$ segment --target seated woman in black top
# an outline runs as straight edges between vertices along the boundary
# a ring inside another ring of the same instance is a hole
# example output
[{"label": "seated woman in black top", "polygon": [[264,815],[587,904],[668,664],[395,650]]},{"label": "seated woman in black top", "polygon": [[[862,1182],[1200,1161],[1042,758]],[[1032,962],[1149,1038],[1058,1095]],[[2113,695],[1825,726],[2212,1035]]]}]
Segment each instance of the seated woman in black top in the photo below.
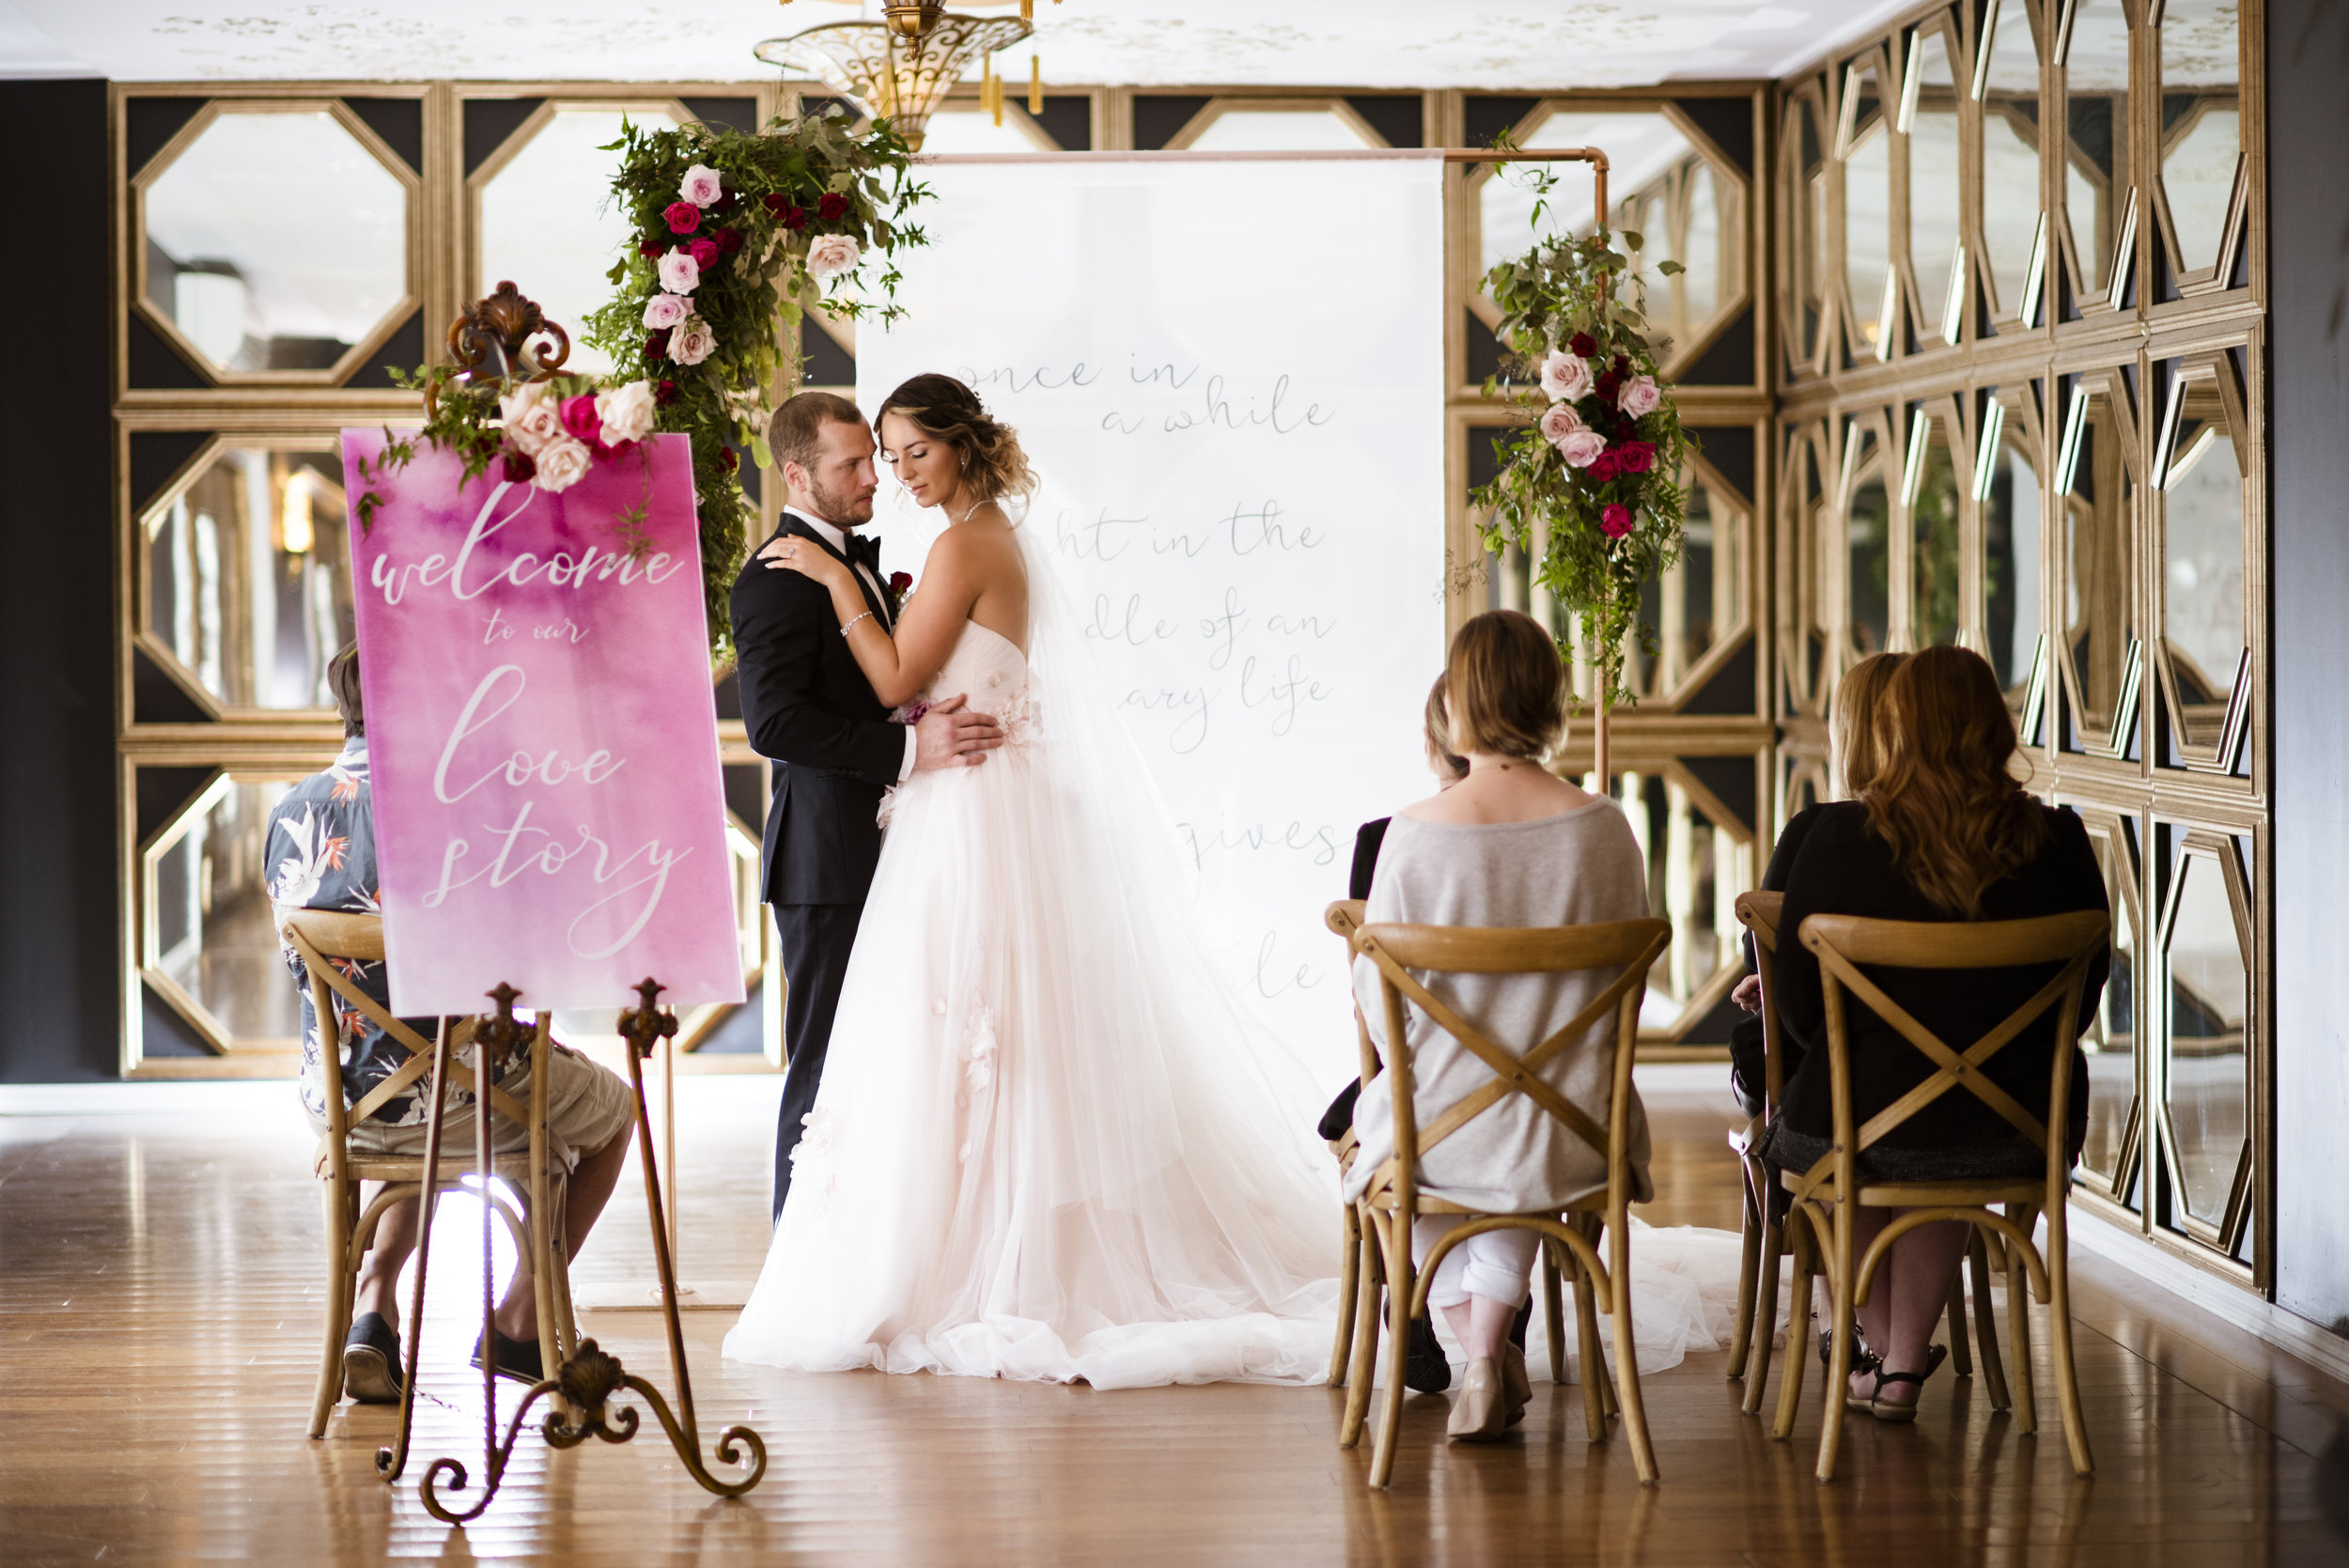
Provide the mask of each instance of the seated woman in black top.
[{"label": "seated woman in black top", "polygon": [[[1786,874],[1777,967],[1780,1013],[1790,1040],[1808,1047],[1784,1081],[1784,1103],[1762,1147],[1774,1169],[1806,1172],[1827,1153],[1833,1124],[1818,959],[1796,939],[1808,915],[1829,912],[1896,921],[2001,921],[2108,908],[2104,881],[2083,826],[2072,810],[2046,808],[2014,781],[2016,733],[1994,674],[1979,655],[1951,645],[1913,654],[1894,672],[1877,713],[1881,770],[1855,801],[1814,807]],[[1961,1222],[1921,1225],[1893,1244],[1859,1314],[1861,1331],[1881,1367],[1853,1374],[1851,1396],[1907,1416],[1937,1358],[1927,1348],[1968,1243]],[[1943,1095],[1859,1157],[1861,1173],[1885,1181],[2030,1174],[2045,1171],[2045,1154],[1985,1104],[1961,1089]],[[1975,971],[1871,970],[1870,977],[1925,1027],[1961,1051],[2006,1018],[2052,977],[2056,966]],[[1932,1063],[1857,1000],[1845,997],[1855,1122],[1864,1122],[1931,1075]],[[2035,1022],[1987,1063],[1983,1071],[2025,1108],[2045,1116],[2058,1025],[2077,1033],[2093,1019],[2109,961],[2102,955],[2092,965],[2077,1018]],[[2084,1137],[2087,1102],[2085,1062],[2075,1056],[2067,1147],[2075,1156]],[[1857,1209],[1857,1245],[1863,1250],[1897,1210]]]},{"label": "seated woman in black top", "polygon": [[[1876,741],[1877,711],[1890,677],[1907,655],[1879,652],[1859,660],[1839,680],[1831,711],[1829,736],[1830,765],[1841,800],[1853,800],[1875,782],[1883,762]],[[1750,971],[1733,992],[1733,1000],[1750,1016],[1734,1025],[1730,1040],[1733,1094],[1749,1118],[1761,1116],[1765,1109],[1766,1043],[1760,1016],[1760,983],[1750,934],[1744,939]],[[1787,875],[1816,815],[1807,810],[1791,819],[1781,833],[1761,881],[1760,891],[1783,893]],[[1801,1049],[1794,1041],[1781,1043],[1785,1072],[1791,1075]],[[1793,940],[1791,928],[1780,939]],[[1782,1203],[1783,1192],[1772,1196]]]}]

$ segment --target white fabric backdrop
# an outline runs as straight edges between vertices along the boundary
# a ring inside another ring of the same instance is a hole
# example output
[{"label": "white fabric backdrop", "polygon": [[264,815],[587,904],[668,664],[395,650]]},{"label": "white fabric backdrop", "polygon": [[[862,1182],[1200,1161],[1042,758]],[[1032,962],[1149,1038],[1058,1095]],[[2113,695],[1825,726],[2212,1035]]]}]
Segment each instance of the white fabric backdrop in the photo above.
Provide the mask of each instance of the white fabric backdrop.
[{"label": "white fabric backdrop", "polygon": [[[858,398],[869,412],[907,376],[942,370],[966,380],[1019,434],[1045,484],[1027,526],[1050,531],[1054,558],[1159,788],[1219,958],[1270,1022],[1335,1086],[1353,1063],[1342,951],[1320,923],[1326,902],[1344,895],[1355,828],[1430,792],[1419,741],[1421,702],[1442,660],[1441,164],[1436,161],[1055,161],[929,164],[922,174],[939,198],[918,212],[932,242],[905,260],[898,298],[910,314],[888,334],[868,321],[858,332]],[[941,520],[913,509],[885,473],[877,515],[889,568],[913,570]]]}]

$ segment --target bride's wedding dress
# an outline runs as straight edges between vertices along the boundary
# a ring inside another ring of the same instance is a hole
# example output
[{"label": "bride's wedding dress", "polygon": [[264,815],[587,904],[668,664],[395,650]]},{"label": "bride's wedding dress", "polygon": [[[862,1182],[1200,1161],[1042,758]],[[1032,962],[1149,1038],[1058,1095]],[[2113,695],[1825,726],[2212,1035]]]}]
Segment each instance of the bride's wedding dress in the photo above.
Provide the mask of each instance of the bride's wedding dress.
[{"label": "bride's wedding dress", "polygon": [[[1335,1168],[1310,1127],[1325,1094],[1207,959],[1156,794],[1111,705],[1093,683],[1081,635],[1033,530],[1017,531],[1031,590],[1030,654],[993,630],[968,623],[929,690],[1003,717],[1008,741],[981,767],[914,773],[889,800],[887,834],[842,992],[821,1091],[794,1157],[794,1178],[757,1286],[723,1346],[726,1358],[813,1372],[867,1367],[1127,1386],[1219,1381],[1316,1383],[1326,1373],[1336,1310],[1338,1217]],[[1735,1234],[1640,1228],[1633,1244],[1636,1337],[1643,1374],[1726,1343],[1737,1266]],[[1537,1321],[1532,1360],[1547,1365]]]},{"label": "bride's wedding dress", "polygon": [[1021,529],[1036,667],[1003,635],[968,623],[929,690],[1003,717],[1008,741],[981,767],[914,773],[889,800],[887,834],[833,1025],[828,1064],[760,1281],[724,1348],[727,1358],[816,1371],[861,1367],[1090,1382],[1099,1388],[1207,1381],[1310,1382],[1325,1372],[1335,1306],[1336,1187],[1327,1156],[1310,1135],[1311,1083],[1207,960],[1178,903],[1188,899],[1155,799],[1113,712],[1083,685],[1082,650],[1029,529]]}]

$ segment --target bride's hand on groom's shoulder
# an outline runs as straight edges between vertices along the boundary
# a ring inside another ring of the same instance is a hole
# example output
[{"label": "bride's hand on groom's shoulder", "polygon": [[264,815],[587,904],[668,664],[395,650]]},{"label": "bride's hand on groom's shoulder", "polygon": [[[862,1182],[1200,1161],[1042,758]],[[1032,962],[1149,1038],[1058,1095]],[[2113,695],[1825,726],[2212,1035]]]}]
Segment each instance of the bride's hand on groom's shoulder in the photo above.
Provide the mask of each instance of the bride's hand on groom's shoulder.
[{"label": "bride's hand on groom's shoulder", "polygon": [[828,588],[846,583],[853,587],[848,567],[825,550],[806,545],[792,536],[785,535],[770,540],[757,554],[768,568],[792,571],[808,578]]},{"label": "bride's hand on groom's shoulder", "polygon": [[960,694],[930,705],[916,723],[916,771],[954,767],[976,767],[986,761],[986,753],[1003,745],[1004,737],[999,722],[991,715],[967,710],[967,694]]}]

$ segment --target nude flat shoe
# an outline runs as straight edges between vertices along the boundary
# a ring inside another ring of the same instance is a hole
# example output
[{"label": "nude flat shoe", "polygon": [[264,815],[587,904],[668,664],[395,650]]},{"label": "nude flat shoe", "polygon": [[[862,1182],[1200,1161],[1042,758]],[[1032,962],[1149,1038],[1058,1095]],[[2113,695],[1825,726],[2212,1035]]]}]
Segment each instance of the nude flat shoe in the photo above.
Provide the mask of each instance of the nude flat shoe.
[{"label": "nude flat shoe", "polygon": [[1512,1343],[1504,1342],[1501,1360],[1506,1413],[1504,1425],[1513,1426],[1522,1421],[1530,1403],[1532,1390],[1523,1348]]},{"label": "nude flat shoe", "polygon": [[1453,1442],[1491,1442],[1504,1436],[1507,1429],[1507,1404],[1503,1374],[1497,1358],[1478,1358],[1468,1362],[1459,1392],[1454,1395],[1447,1433]]}]

